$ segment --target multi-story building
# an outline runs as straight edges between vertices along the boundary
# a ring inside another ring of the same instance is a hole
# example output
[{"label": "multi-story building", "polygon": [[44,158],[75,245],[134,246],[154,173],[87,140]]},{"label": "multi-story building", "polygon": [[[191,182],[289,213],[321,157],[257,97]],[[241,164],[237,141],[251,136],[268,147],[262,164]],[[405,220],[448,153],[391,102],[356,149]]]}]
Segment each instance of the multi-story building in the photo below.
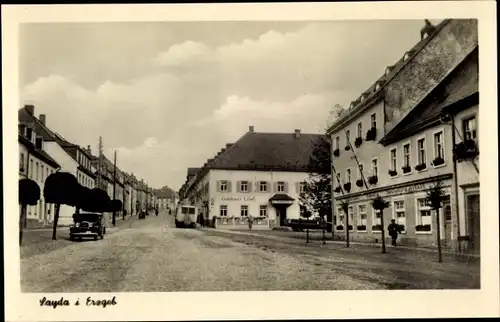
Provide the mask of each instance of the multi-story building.
[{"label": "multi-story building", "polygon": [[[45,181],[49,175],[59,170],[60,166],[44,149],[44,144],[43,137],[36,134],[35,126],[33,122],[20,121],[18,129],[19,155],[19,173],[20,179],[27,178],[36,182],[40,188],[41,196],[36,206],[29,206],[20,209],[25,211],[25,217],[24,228],[30,227],[37,227],[50,225],[53,221],[54,205],[45,202],[43,194],[43,190]],[[34,107],[27,106],[27,111],[32,116],[34,112]],[[44,116],[42,114],[39,119],[44,120]]]},{"label": "multi-story building", "polygon": [[156,198],[156,205],[160,210],[173,209],[175,208],[176,193],[171,189],[167,186],[163,187],[154,191]]},{"label": "multi-story building", "polygon": [[[474,53],[477,48],[477,20],[445,20],[436,27],[428,27],[422,32],[423,38],[394,65],[387,67],[386,72],[352,104],[343,117],[336,121],[327,132],[332,142],[334,190],[335,236],[343,238],[347,229],[352,240],[366,240],[378,242],[381,238],[381,215],[372,209],[371,202],[375,196],[380,195],[390,202],[390,207],[384,211],[384,222],[387,226],[392,218],[405,227],[400,237],[400,243],[425,246],[435,245],[437,237],[436,217],[425,201],[426,191],[438,180],[442,181],[447,197],[444,201],[441,213],[441,238],[445,246],[452,247],[463,232],[458,229],[459,219],[454,183],[454,177],[451,139],[454,132],[451,127],[441,123],[441,111],[470,95],[470,82],[465,76],[477,69],[477,57],[474,61]],[[347,215],[342,208],[342,202],[348,204]]]},{"label": "multi-story building", "polygon": [[[90,158],[84,149],[67,141],[60,135],[50,130],[46,124],[46,115],[41,115],[39,119],[34,116],[34,105],[27,105],[18,111],[20,122],[27,122],[32,124],[38,140],[43,143],[43,148],[60,166],[60,171],[73,174],[80,184],[92,188],[95,184],[95,179],[94,170],[90,162]],[[75,207],[65,205],[61,205],[59,215],[59,220],[58,224],[62,226],[68,225],[72,223],[72,216],[76,211]]]},{"label": "multi-story building", "polygon": [[299,196],[309,175],[308,170],[309,157],[312,152],[315,140],[325,136],[317,134],[305,134],[296,129],[294,133],[256,133],[251,125],[249,131],[233,144],[229,144],[213,158],[208,160],[200,169],[189,169],[187,182],[182,189],[181,203],[195,205],[206,221],[214,223],[217,228],[236,228],[246,225],[246,219],[249,215],[256,219],[253,224],[255,228],[267,229],[285,225],[285,219],[300,218]]}]

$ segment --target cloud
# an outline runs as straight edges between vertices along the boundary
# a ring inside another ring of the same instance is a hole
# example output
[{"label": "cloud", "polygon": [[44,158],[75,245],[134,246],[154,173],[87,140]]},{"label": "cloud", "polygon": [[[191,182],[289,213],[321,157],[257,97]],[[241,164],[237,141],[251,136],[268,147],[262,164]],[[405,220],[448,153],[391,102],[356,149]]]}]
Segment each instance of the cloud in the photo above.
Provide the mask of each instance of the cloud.
[{"label": "cloud", "polygon": [[[117,149],[119,162],[125,171],[133,172],[157,187],[167,185],[177,188],[184,182],[187,168],[200,166],[226,143],[234,142],[253,125],[256,131],[287,132],[300,129],[304,132],[323,133],[331,106],[338,104],[346,106],[355,99],[382,74],[386,66],[395,63],[418,39],[421,22],[375,22],[313,23],[293,32],[283,32],[268,30],[257,37],[215,45],[209,41],[210,36],[195,38],[187,37],[147,55],[135,46],[120,46],[119,51],[127,50],[126,61],[117,60],[115,65],[108,70],[105,63],[94,75],[99,77],[98,85],[85,86],[79,77],[89,72],[75,72],[81,59],[92,59],[92,55],[66,57],[58,68],[62,73],[43,76],[22,88],[22,100],[32,102],[37,112],[46,114],[48,126],[73,142],[85,146],[89,144],[96,150],[99,136],[103,136],[103,141],[108,157]],[[155,65],[135,72],[133,76],[116,80],[117,70],[127,70],[135,60]],[[225,31],[229,35],[238,34],[238,27],[234,25]],[[86,52],[100,52],[98,47],[87,48]],[[99,63],[109,53],[103,51]],[[93,65],[87,61],[85,66]],[[108,73],[116,78],[107,77]]]}]

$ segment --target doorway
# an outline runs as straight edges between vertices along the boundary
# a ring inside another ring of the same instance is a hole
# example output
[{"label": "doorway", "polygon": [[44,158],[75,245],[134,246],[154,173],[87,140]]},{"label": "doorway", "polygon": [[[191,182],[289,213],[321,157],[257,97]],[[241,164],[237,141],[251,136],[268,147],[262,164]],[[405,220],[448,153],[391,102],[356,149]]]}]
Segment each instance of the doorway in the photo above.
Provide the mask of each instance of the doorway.
[{"label": "doorway", "polygon": [[473,195],[466,195],[466,210],[468,221],[468,228],[469,242],[468,249],[473,252],[480,253],[480,197],[478,193]]},{"label": "doorway", "polygon": [[279,225],[280,227],[284,227],[285,226],[285,222],[287,214],[287,207],[281,206],[275,206],[277,215],[279,218]]},{"label": "doorway", "polygon": [[442,218],[444,219],[443,225],[444,231],[444,245],[447,246],[451,246],[452,234],[452,211],[450,199],[450,196],[445,196],[442,202],[442,208],[443,214]]}]

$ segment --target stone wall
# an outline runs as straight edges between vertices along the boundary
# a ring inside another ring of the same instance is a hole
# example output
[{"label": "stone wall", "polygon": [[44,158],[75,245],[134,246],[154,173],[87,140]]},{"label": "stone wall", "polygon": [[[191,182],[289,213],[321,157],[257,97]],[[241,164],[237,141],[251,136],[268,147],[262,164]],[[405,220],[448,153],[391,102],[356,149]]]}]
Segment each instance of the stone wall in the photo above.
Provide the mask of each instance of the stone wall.
[{"label": "stone wall", "polygon": [[476,19],[453,19],[445,25],[423,49],[415,55],[407,65],[390,81],[385,89],[385,114],[386,120],[385,129],[387,133],[409,112],[438,84],[469,54],[475,49],[478,44],[478,32]]}]

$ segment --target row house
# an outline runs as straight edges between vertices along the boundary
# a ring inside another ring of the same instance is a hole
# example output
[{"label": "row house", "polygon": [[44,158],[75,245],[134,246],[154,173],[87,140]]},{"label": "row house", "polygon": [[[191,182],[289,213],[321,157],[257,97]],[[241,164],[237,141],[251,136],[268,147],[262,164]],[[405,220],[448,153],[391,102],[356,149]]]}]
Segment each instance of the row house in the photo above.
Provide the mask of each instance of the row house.
[{"label": "row house", "polygon": [[[464,100],[473,105],[472,97],[477,94],[477,20],[445,20],[437,26],[426,26],[422,33],[423,38],[394,65],[387,67],[385,73],[349,107],[346,114],[334,123],[328,131],[332,144],[332,176],[335,180],[333,198],[336,236],[343,239],[348,229],[351,240],[379,242],[381,238],[381,230],[388,227],[381,227],[381,214],[372,209],[371,202],[378,194],[390,202],[390,207],[384,211],[384,223],[389,224],[392,218],[405,228],[399,239],[403,245],[435,246],[437,237],[436,216],[425,200],[427,190],[438,181],[442,181],[446,196],[440,214],[440,237],[445,247],[456,248],[460,239],[466,234],[463,223],[464,219],[459,213],[460,203],[457,199],[456,184],[457,175],[455,164],[453,138],[457,130],[442,119],[443,111],[463,104]],[[348,205],[346,214],[342,208],[343,203]]]},{"label": "row house", "polygon": [[249,131],[233,144],[229,144],[203,165],[201,169],[193,168],[189,169],[186,183],[181,189],[180,193],[181,203],[195,205],[206,221],[212,222],[217,228],[236,228],[246,225],[246,219],[250,216],[256,219],[254,223],[256,229],[268,229],[276,227],[285,226],[287,219],[296,219],[300,218],[299,196],[309,175],[308,170],[309,157],[312,152],[315,141],[326,136],[317,134],[305,134],[298,130],[293,133],[259,133],[254,131],[254,127],[250,126]]},{"label": "row house", "polygon": [[[60,166],[43,148],[43,138],[36,134],[34,123],[30,122],[20,121],[18,128],[19,156],[19,175],[20,179],[30,179],[36,182],[40,188],[41,196],[36,206],[28,206],[24,208],[20,207],[20,211],[26,212],[19,215],[24,215],[25,221],[23,222],[24,228],[47,226],[53,222],[54,204],[49,204],[44,201],[43,190],[45,181],[49,175],[59,170]],[[32,116],[35,108],[28,107],[28,111]],[[40,118],[43,120],[43,114]]]}]

